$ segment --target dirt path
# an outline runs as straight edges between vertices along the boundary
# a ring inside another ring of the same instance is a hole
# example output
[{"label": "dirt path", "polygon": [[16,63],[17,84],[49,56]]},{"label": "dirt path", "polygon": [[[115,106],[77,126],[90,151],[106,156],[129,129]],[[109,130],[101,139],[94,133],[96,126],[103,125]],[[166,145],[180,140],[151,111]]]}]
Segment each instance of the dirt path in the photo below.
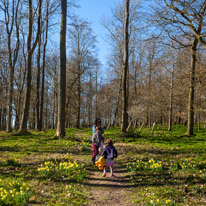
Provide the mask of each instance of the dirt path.
[{"label": "dirt path", "polygon": [[126,170],[118,163],[117,163],[114,170],[115,176],[116,177],[110,177],[110,173],[108,169],[107,173],[107,177],[102,177],[102,171],[97,171],[95,168],[95,170],[91,172],[91,176],[88,178],[89,186],[91,186],[91,192],[90,190],[91,195],[89,203],[89,205],[93,206],[100,205],[98,206],[108,205],[117,206],[121,205],[124,206],[131,205],[129,202],[130,198],[129,197],[129,192],[130,194],[129,188],[132,187],[129,180],[129,176],[127,174]]},{"label": "dirt path", "polygon": [[[115,177],[110,177],[110,172],[108,167],[107,169],[107,173],[106,177],[102,177],[103,172],[97,169],[99,168],[95,167],[91,167],[89,168],[90,174],[88,178],[87,177],[87,181],[86,185],[87,185],[89,190],[88,193],[90,194],[89,197],[88,205],[91,206],[130,206],[134,205],[131,200],[132,191],[132,187],[133,187],[129,179],[130,177],[127,172],[125,165],[121,160],[124,159],[123,156],[125,152],[123,151],[126,149],[126,145],[122,143],[117,143],[119,144],[115,144],[115,148],[119,148],[118,153],[118,157],[115,164],[114,171]],[[85,133],[84,135],[81,131],[76,133],[76,135],[80,137],[85,136]],[[91,157],[91,153],[88,158],[89,160]],[[87,137],[90,138],[89,134]]]}]

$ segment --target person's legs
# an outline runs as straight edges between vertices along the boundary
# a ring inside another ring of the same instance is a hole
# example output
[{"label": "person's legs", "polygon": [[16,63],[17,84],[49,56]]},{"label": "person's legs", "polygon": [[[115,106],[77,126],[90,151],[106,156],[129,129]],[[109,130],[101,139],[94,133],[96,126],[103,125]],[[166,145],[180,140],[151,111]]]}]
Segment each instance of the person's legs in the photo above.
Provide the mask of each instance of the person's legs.
[{"label": "person's legs", "polygon": [[103,171],[103,175],[101,176],[105,177],[106,175],[106,167],[104,167]]},{"label": "person's legs", "polygon": [[111,176],[114,176],[113,172],[113,168],[114,167],[110,166],[110,170]]},{"label": "person's legs", "polygon": [[96,145],[92,144],[93,151],[92,160],[93,164],[95,162],[95,158],[98,154],[98,147]]}]

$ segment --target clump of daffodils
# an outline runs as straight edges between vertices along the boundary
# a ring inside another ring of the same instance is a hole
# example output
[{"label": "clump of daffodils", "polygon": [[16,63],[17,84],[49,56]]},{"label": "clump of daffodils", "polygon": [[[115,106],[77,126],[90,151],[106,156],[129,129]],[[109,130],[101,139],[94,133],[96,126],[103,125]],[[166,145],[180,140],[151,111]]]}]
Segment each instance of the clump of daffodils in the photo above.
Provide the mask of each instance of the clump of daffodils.
[{"label": "clump of daffodils", "polygon": [[147,205],[150,206],[164,206],[162,205],[167,206],[173,206],[175,202],[169,199],[167,200],[153,199],[155,200],[150,200]]},{"label": "clump of daffodils", "polygon": [[0,205],[24,205],[28,203],[30,198],[31,198],[32,193],[29,187],[22,181],[18,180],[14,180],[10,181],[8,180],[4,180],[0,179]]},{"label": "clump of daffodils", "polygon": [[[155,160],[153,159],[149,159],[149,161],[136,160],[136,162],[131,163],[127,163],[126,166],[129,172],[135,173],[138,171],[148,171],[159,172],[163,171],[163,168],[167,168],[170,170],[176,171],[179,170],[196,170],[198,169],[196,163],[189,158],[189,159],[182,160],[174,162],[165,162],[164,165],[163,165],[162,161]],[[202,175],[201,173],[200,177],[205,177],[206,175],[206,171],[204,170],[202,170]]]},{"label": "clump of daffodils", "polygon": [[77,180],[78,181],[82,181],[84,178],[86,174],[86,171],[84,167],[84,164],[79,164],[75,161],[74,161],[70,158],[66,158],[68,159],[62,159],[62,161],[57,161],[56,159],[51,161],[47,161],[42,164],[40,168],[38,168],[38,172],[43,176],[46,176],[54,178],[64,178],[69,177],[69,179]]},{"label": "clump of daffodils", "polygon": [[151,160],[144,162],[146,161],[138,160],[136,162],[132,163],[126,164],[127,168],[130,172],[134,172],[134,173],[139,170],[140,171],[161,171],[163,170],[163,166],[161,161],[156,160],[152,159],[149,159]]},{"label": "clump of daffodils", "polygon": [[86,151],[90,150],[91,144],[88,142],[87,141],[84,137],[84,142],[83,140],[80,144],[80,150],[82,151]]},{"label": "clump of daffodils", "polygon": [[206,169],[201,169],[203,170],[199,170],[199,177],[202,178],[206,178]]},{"label": "clump of daffodils", "polygon": [[197,169],[196,166],[197,166],[195,162],[191,160],[191,158],[187,159],[175,162],[176,163],[171,163],[169,168],[175,170],[183,169],[184,170],[193,169]]}]

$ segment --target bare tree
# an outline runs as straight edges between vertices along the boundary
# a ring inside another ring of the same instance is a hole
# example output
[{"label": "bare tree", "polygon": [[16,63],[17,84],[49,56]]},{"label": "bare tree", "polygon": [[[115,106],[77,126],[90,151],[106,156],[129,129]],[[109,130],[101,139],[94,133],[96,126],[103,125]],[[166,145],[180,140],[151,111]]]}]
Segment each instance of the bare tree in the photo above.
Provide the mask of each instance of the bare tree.
[{"label": "bare tree", "polygon": [[59,87],[58,106],[58,120],[57,125],[56,136],[60,138],[65,136],[65,108],[66,88],[66,35],[67,15],[67,0],[62,0],[61,3],[61,17],[60,36],[60,78]]},{"label": "bare tree", "polygon": [[32,69],[32,56],[37,44],[40,34],[41,31],[40,30],[41,24],[40,26],[41,10],[42,0],[39,0],[38,3],[38,27],[35,40],[34,41],[32,45],[32,41],[33,27],[34,18],[33,11],[33,7],[32,0],[29,0],[29,17],[28,26],[27,45],[27,60],[26,64],[27,70],[27,80],[26,89],[25,93],[24,106],[19,133],[24,133],[27,129],[27,123],[29,115],[30,102],[31,90],[31,85],[32,73],[31,75]]},{"label": "bare tree", "polygon": [[71,72],[73,73],[75,77],[70,86],[70,90],[75,83],[77,87],[77,107],[76,114],[77,112],[76,123],[76,127],[78,128],[80,127],[81,111],[81,103],[82,87],[82,83],[83,75],[86,74],[86,71],[89,70],[97,64],[96,58],[92,56],[96,49],[95,42],[96,44],[96,37],[92,34],[92,30],[89,22],[85,21],[84,19],[76,18],[75,18],[72,23],[72,27],[69,31],[70,42],[71,48],[71,58],[74,63],[73,66],[74,66]]},{"label": "bare tree", "polygon": [[125,11],[124,28],[124,59],[123,64],[122,81],[122,88],[123,86],[122,93],[122,123],[121,128],[122,132],[126,132],[126,130],[128,126],[128,103],[127,86],[127,78],[128,68],[129,50],[129,30],[128,32],[129,24],[129,6],[130,2],[129,0],[125,0]]},{"label": "bare tree", "polygon": [[[18,14],[20,13],[21,9],[19,9],[19,4],[20,0],[14,1],[16,0],[12,0],[12,3],[8,0],[1,0],[0,3],[0,8],[3,10],[4,14],[4,23],[6,27],[7,41],[8,58],[9,72],[9,83],[8,112],[7,131],[11,132],[12,129],[11,124],[12,118],[13,104],[14,74],[15,66],[17,61],[19,49],[20,40],[19,39],[19,30],[20,18]],[[14,32],[15,32],[16,40],[12,37]],[[15,44],[14,48],[13,48],[12,44]],[[11,4],[11,9],[10,6],[10,2]]]},{"label": "bare tree", "polygon": [[[175,41],[180,45],[185,47],[191,46],[191,54],[190,77],[190,85],[188,103],[188,122],[187,135],[193,135],[194,117],[194,97],[195,97],[194,93],[195,81],[196,59],[197,47],[199,41],[205,48],[205,43],[204,39],[205,37],[203,28],[205,20],[206,5],[206,1],[201,2],[196,0],[192,1],[184,1],[180,0],[176,1],[170,0],[164,0],[165,6],[157,12],[160,18],[160,22],[163,22],[164,28],[168,34],[171,39]],[[176,28],[176,32],[172,31],[171,26]]]},{"label": "bare tree", "polygon": [[42,130],[43,124],[43,112],[44,96],[44,90],[45,74],[45,70],[46,54],[46,49],[48,38],[49,21],[49,1],[46,1],[46,16],[45,18],[46,22],[44,34],[46,36],[44,36],[43,53],[43,57],[42,62],[43,60],[42,67],[42,72],[41,89],[41,97],[39,120],[39,130]]},{"label": "bare tree", "polygon": [[199,41],[202,45],[202,46],[206,48],[206,42],[205,38],[206,38],[205,30],[203,29],[206,19],[206,1],[201,1],[197,0],[189,1],[180,0],[176,1],[172,0],[164,0],[165,5],[173,11],[176,15],[174,19],[170,19],[174,25],[176,24],[180,24],[180,27],[184,27],[189,29],[194,35],[198,42]]}]

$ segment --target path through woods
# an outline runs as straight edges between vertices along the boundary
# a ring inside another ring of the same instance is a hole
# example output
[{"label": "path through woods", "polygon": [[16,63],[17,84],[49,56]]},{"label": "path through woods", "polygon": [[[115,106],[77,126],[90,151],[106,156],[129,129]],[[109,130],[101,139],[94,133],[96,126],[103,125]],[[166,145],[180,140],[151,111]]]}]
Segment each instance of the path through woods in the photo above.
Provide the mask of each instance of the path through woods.
[{"label": "path through woods", "polygon": [[127,172],[124,167],[117,163],[115,169],[115,177],[110,177],[110,172],[108,171],[106,177],[102,177],[102,172],[98,171],[95,170],[91,172],[91,176],[88,178],[89,182],[88,185],[91,186],[91,190],[90,205],[94,206],[99,205],[116,205],[114,206],[120,205],[124,206],[128,205],[132,205],[133,204],[129,204],[130,200],[129,195],[130,197],[130,189],[132,186],[129,180],[129,175],[128,177]]},{"label": "path through woods", "polygon": [[[123,143],[117,143],[114,145],[118,151],[118,157],[116,160],[116,164],[114,168],[114,171],[115,177],[110,177],[110,172],[108,167],[107,172],[107,173],[106,177],[102,177],[103,172],[96,167],[95,166],[89,168],[90,174],[88,178],[87,177],[86,185],[88,186],[89,200],[89,206],[130,206],[135,205],[132,201],[131,197],[133,196],[134,192],[132,189],[134,186],[130,181],[130,177],[126,169],[126,163],[124,160],[126,156],[125,155],[126,145]],[[85,133],[81,132],[76,133],[76,135],[80,137],[83,135],[85,136]],[[90,160],[91,158],[92,152],[89,156]],[[91,139],[90,135],[86,136]]]}]

